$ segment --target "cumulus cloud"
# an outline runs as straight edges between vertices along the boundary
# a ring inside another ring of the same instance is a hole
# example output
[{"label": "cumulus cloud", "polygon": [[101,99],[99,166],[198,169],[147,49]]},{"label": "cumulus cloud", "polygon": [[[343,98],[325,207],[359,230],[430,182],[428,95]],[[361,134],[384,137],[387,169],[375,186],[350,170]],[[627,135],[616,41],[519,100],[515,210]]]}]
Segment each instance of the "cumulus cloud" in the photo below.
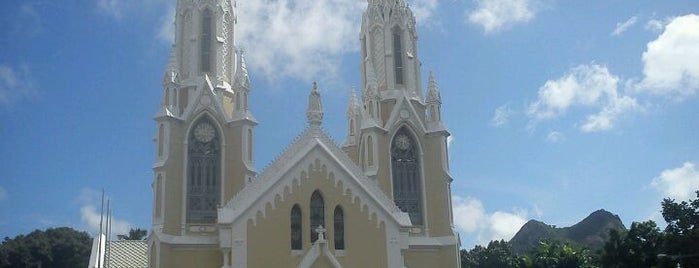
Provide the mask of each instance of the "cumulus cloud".
[{"label": "cumulus cloud", "polygon": [[423,23],[428,21],[432,18],[434,13],[437,8],[438,4],[438,0],[412,0],[411,3],[411,8],[418,24]]},{"label": "cumulus cloud", "polygon": [[551,143],[561,143],[565,142],[566,138],[565,135],[560,132],[556,131],[551,131],[547,136],[546,140]]},{"label": "cumulus cloud", "polygon": [[163,18],[162,18],[160,26],[158,28],[157,33],[158,39],[162,41],[167,44],[173,44],[175,37],[175,18],[176,8],[174,3],[170,3],[167,8],[167,12]]},{"label": "cumulus cloud", "polygon": [[493,240],[498,240],[502,239],[507,240],[511,239],[522,226],[527,222],[528,214],[526,210],[517,210],[513,212],[507,212],[499,211],[489,214],[485,211],[484,207],[481,201],[472,197],[464,198],[457,196],[453,196],[452,199],[453,204],[454,222],[459,231],[463,234],[472,234],[476,236],[478,243],[484,245]]},{"label": "cumulus cloud", "polygon": [[26,98],[36,97],[37,92],[34,80],[30,71],[26,65],[22,65],[18,68],[5,64],[0,64],[0,107],[8,106],[17,101]]},{"label": "cumulus cloud", "polygon": [[1,202],[7,199],[8,198],[8,194],[7,192],[4,188],[0,186],[0,202]]},{"label": "cumulus cloud", "polygon": [[468,20],[472,23],[482,26],[486,34],[498,31],[509,27],[514,24],[527,22],[535,17],[536,13],[534,0],[476,0],[476,8],[467,14]]},{"label": "cumulus cloud", "polygon": [[358,50],[357,37],[359,30],[361,14],[366,5],[364,1],[348,0],[328,0],[306,1],[281,0],[279,1],[244,1],[238,3],[238,16],[237,42],[246,48],[250,66],[255,70],[262,71],[265,76],[273,78],[280,75],[296,77],[309,81],[324,75],[334,76],[341,57],[344,53]]},{"label": "cumulus cloud", "polygon": [[662,31],[667,23],[667,22],[655,19],[650,19],[646,24],[644,28],[647,30],[658,33]]},{"label": "cumulus cloud", "polygon": [[[80,209],[81,219],[88,229],[89,232],[94,233],[98,233],[100,229],[100,221],[102,217],[100,213],[101,207],[101,193],[92,189],[83,189],[80,198],[82,205]],[[111,229],[111,233],[113,236],[119,234],[127,234],[132,227],[132,224],[125,220],[117,218],[112,213]],[[106,207],[105,209],[105,215],[103,219],[103,229],[106,225]],[[104,205],[106,206],[106,200]]]},{"label": "cumulus cloud", "polygon": [[661,172],[659,176],[653,179],[651,186],[655,188],[663,194],[663,196],[678,200],[687,200],[694,197],[695,191],[699,190],[699,171],[694,162],[686,162],[680,167],[672,169],[667,169]]},{"label": "cumulus cloud", "polygon": [[618,88],[619,78],[608,71],[607,66],[592,64],[590,65],[581,65],[573,68],[561,78],[547,81],[538,91],[538,99],[528,106],[527,113],[534,121],[538,121],[556,118],[564,114],[572,107],[598,107],[602,109],[596,114],[588,115],[579,129],[584,132],[597,132],[611,129],[619,116],[625,112],[632,110],[641,109],[634,98],[620,94]]},{"label": "cumulus cloud", "polygon": [[664,28],[664,30],[655,40],[648,43],[646,51],[641,55],[644,66],[643,70],[644,78],[638,85],[638,89],[643,92],[674,98],[683,98],[687,96],[696,94],[699,90],[699,30],[699,16],[692,14],[673,18]]},{"label": "cumulus cloud", "polygon": [[514,113],[514,112],[511,108],[510,109],[508,103],[497,108],[496,109],[490,123],[492,126],[499,127],[503,126],[509,123],[509,119]]},{"label": "cumulus cloud", "polygon": [[616,36],[620,35],[626,31],[632,26],[636,24],[637,20],[637,16],[634,16],[625,21],[617,23],[615,28],[611,34],[612,36]]}]

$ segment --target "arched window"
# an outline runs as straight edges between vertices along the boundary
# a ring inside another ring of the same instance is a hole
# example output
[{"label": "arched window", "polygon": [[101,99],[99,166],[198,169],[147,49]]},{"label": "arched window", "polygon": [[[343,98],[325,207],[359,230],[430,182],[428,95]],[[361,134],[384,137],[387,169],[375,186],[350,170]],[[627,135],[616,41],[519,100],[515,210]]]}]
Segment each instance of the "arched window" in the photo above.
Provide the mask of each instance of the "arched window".
[{"label": "arched window", "polygon": [[354,118],[351,118],[349,121],[349,126],[350,136],[354,136],[355,134],[355,122]]},{"label": "arched window", "polygon": [[159,127],[158,134],[158,156],[161,157],[163,156],[164,144],[164,125],[161,124]]},{"label": "arched window", "polygon": [[395,76],[395,80],[396,84],[404,84],[403,74],[404,70],[403,63],[403,55],[402,40],[402,36],[400,28],[393,28],[393,54],[394,60]]},{"label": "arched window", "polygon": [[291,250],[302,250],[302,215],[301,210],[298,204],[295,204],[292,208],[290,216],[291,237]]},{"label": "arched window", "polygon": [[417,145],[413,137],[405,128],[401,128],[396,134],[391,145],[391,150],[393,193],[394,201],[401,210],[408,213],[413,225],[423,225],[422,204],[422,199],[419,156]]},{"label": "arched window", "polygon": [[344,214],[342,208],[339,206],[337,206],[334,211],[334,245],[336,250],[345,250],[344,231]]},{"label": "arched window", "polygon": [[216,223],[217,209],[219,203],[221,187],[220,177],[220,138],[216,129],[211,120],[207,118],[202,118],[193,127],[189,136],[188,149],[187,186],[187,223]]},{"label": "arched window", "polygon": [[368,136],[367,141],[367,147],[368,145],[367,152],[367,158],[368,166],[370,167],[374,166],[374,147],[373,138],[372,136]]},{"label": "arched window", "polygon": [[315,229],[322,225],[325,228],[324,215],[324,201],[322,196],[319,191],[315,190],[312,195],[310,202],[310,223],[311,243],[315,242],[318,238],[318,234]]},{"label": "arched window", "polygon": [[154,213],[156,218],[161,218],[162,216],[162,204],[161,206],[162,200],[162,175],[158,173],[154,187],[155,199],[155,206]]},{"label": "arched window", "polygon": [[213,27],[212,11],[206,8],[203,12],[202,17],[200,47],[200,66],[201,72],[212,72],[212,49],[213,41],[212,43],[213,35],[212,33]]},{"label": "arched window", "polygon": [[247,157],[249,162],[252,162],[253,158],[253,136],[252,129],[248,129],[247,150]]}]

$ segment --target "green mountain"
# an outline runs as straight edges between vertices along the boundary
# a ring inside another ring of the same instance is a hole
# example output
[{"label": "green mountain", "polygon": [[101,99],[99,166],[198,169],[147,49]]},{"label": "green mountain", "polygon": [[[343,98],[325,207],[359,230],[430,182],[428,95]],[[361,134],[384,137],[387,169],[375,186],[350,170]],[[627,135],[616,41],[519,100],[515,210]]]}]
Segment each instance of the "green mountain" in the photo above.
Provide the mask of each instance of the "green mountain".
[{"label": "green mountain", "polygon": [[560,228],[555,227],[536,220],[531,220],[525,224],[509,242],[514,252],[518,254],[526,254],[538,247],[540,240],[549,240],[558,241],[580,247],[589,249],[595,251],[602,248],[609,237],[609,231],[613,229],[622,230],[626,230],[619,216],[602,209],[592,213],[587,217],[573,226]]}]

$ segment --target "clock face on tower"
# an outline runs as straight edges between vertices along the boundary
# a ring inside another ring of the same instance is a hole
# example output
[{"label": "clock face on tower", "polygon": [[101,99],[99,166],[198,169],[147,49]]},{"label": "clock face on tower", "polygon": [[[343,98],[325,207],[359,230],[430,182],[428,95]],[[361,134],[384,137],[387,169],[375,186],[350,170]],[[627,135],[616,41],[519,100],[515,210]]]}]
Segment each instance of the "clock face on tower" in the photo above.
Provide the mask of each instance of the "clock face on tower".
[{"label": "clock face on tower", "polygon": [[405,135],[403,135],[401,134],[395,138],[395,146],[402,150],[406,150],[410,148],[410,142],[409,138]]},{"label": "clock face on tower", "polygon": [[213,126],[209,123],[205,122],[201,123],[200,123],[195,127],[194,131],[194,135],[197,141],[205,143],[209,142],[214,138],[215,134],[215,130]]}]

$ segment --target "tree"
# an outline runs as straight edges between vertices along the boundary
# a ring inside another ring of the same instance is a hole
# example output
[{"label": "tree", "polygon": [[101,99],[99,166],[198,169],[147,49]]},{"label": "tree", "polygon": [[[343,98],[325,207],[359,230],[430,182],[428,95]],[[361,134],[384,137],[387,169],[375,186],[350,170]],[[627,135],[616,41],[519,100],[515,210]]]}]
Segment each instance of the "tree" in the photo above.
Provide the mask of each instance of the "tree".
[{"label": "tree", "polygon": [[134,229],[132,227],[129,231],[128,235],[123,234],[119,235],[116,237],[120,240],[143,240],[146,238],[147,232],[146,230],[138,228]]},{"label": "tree", "polygon": [[0,268],[11,267],[55,267],[59,268],[68,267],[87,267],[91,248],[91,239],[87,233],[78,231],[68,227],[61,227],[59,228],[50,228],[45,231],[36,230],[26,235],[19,235],[12,239],[6,237],[0,246]]},{"label": "tree", "polygon": [[682,267],[699,267],[699,191],[696,191],[697,199],[678,203],[674,200],[669,198],[664,199],[662,203],[662,214],[664,219],[667,223],[665,230],[665,237],[663,245],[663,254],[675,259],[681,263]]},{"label": "tree", "polygon": [[463,268],[477,267],[480,268],[486,268],[495,267],[493,268],[521,267],[521,259],[515,254],[513,252],[509,244],[503,240],[497,241],[490,241],[486,248],[477,244],[471,251],[461,250],[461,262]]},{"label": "tree", "polygon": [[541,241],[538,249],[533,254],[533,258],[530,260],[525,260],[525,263],[530,263],[525,267],[540,268],[592,268],[596,266],[592,257],[587,249],[577,249],[568,244],[562,244],[556,241]]},{"label": "tree", "polygon": [[601,258],[601,265],[604,267],[618,268],[653,267],[658,264],[657,255],[662,244],[662,234],[654,221],[647,221],[645,222],[633,222],[629,231],[624,233],[614,230],[610,230],[610,238],[604,246],[604,251]]}]

